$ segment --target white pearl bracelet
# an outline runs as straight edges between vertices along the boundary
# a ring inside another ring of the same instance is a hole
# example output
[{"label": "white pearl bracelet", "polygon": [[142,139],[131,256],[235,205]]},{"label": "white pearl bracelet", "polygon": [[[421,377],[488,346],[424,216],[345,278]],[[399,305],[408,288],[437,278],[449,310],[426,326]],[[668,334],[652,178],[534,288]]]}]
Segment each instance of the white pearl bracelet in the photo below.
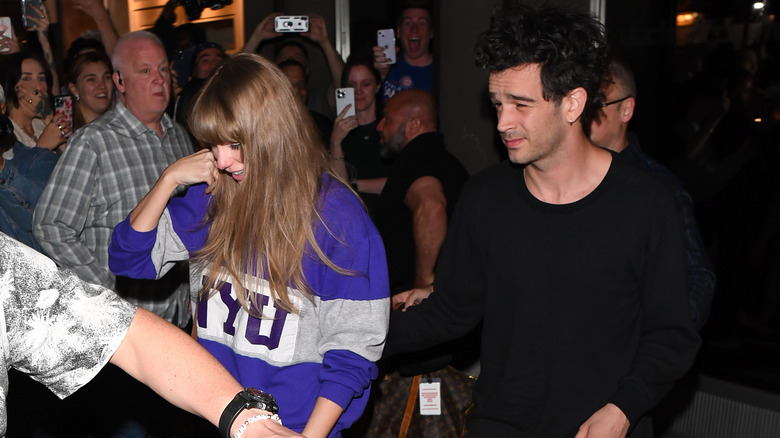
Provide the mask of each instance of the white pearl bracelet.
[{"label": "white pearl bracelet", "polygon": [[277,414],[270,415],[266,414],[260,414],[249,418],[242,424],[235,434],[233,438],[240,438],[246,429],[249,424],[258,421],[265,420],[269,419],[278,422],[281,426],[282,422]]}]

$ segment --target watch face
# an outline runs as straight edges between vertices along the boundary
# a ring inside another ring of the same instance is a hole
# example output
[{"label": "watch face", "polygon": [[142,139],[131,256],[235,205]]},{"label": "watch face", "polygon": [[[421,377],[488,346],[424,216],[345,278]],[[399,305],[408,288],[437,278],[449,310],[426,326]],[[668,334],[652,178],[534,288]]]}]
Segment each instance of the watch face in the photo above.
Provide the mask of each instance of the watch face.
[{"label": "watch face", "polygon": [[252,398],[260,400],[270,399],[274,400],[274,397],[270,394],[255,388],[249,387],[248,386],[245,390]]},{"label": "watch face", "polygon": [[247,387],[242,393],[250,400],[247,400],[252,407],[268,411],[273,414],[278,413],[278,407],[274,397],[270,394],[255,388]]}]

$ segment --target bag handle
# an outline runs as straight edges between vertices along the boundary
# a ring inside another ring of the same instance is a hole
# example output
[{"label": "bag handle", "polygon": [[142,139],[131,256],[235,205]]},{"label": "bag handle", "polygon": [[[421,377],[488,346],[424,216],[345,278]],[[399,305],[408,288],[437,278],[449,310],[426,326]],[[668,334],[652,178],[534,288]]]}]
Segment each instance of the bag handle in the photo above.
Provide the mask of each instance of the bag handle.
[{"label": "bag handle", "polygon": [[399,438],[406,438],[407,433],[411,422],[412,415],[414,410],[419,389],[419,384],[421,375],[415,375],[411,387],[409,396],[399,432]]}]

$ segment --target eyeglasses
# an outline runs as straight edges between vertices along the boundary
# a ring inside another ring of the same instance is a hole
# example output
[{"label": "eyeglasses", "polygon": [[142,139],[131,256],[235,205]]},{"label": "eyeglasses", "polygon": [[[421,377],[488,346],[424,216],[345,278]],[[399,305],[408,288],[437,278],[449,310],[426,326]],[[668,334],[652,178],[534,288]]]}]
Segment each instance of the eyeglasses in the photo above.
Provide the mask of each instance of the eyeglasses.
[{"label": "eyeglasses", "polygon": [[608,102],[602,103],[601,104],[601,108],[603,108],[614,104],[619,103],[627,99],[632,97],[631,93],[623,98]]}]

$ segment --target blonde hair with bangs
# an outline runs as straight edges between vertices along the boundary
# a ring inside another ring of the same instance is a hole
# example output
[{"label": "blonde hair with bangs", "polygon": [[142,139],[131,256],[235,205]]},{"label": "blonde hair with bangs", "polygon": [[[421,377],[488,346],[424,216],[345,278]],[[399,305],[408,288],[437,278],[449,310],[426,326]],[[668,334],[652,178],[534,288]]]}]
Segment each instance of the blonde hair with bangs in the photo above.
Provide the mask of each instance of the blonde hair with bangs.
[{"label": "blonde hair with bangs", "polygon": [[262,309],[257,293],[249,296],[248,289],[256,289],[260,284],[245,284],[245,278],[267,279],[274,301],[287,311],[298,311],[288,294],[288,286],[303,291],[309,299],[312,293],[303,273],[304,257],[313,257],[341,274],[350,274],[347,270],[338,267],[324,254],[315,239],[315,228],[322,223],[318,210],[323,171],[329,173],[332,178],[343,183],[329,167],[327,156],[311,116],[295,94],[287,77],[271,62],[255,54],[238,54],[229,59],[211,75],[193,104],[189,122],[193,136],[206,144],[239,143],[244,167],[243,179],[240,184],[223,171],[214,185],[206,219],[210,226],[205,245],[193,258],[196,263],[210,263],[207,282],[202,286],[202,295],[214,291],[230,274],[239,301],[246,310]]}]

